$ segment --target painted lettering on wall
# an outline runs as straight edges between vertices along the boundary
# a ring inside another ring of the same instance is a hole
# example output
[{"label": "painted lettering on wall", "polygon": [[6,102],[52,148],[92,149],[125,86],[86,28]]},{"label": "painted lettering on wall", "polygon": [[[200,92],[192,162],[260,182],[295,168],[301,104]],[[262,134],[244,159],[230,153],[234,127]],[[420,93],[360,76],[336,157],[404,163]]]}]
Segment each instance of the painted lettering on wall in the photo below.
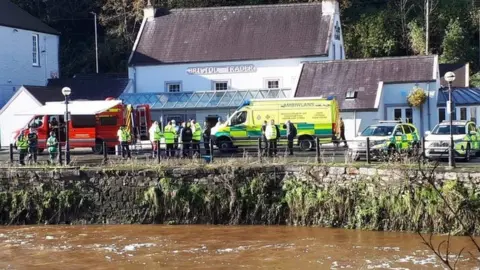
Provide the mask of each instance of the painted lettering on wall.
[{"label": "painted lettering on wall", "polygon": [[253,65],[234,65],[230,66],[224,66],[202,67],[195,67],[187,68],[187,74],[192,75],[214,74],[218,74],[239,73],[252,73],[256,72],[256,67]]}]

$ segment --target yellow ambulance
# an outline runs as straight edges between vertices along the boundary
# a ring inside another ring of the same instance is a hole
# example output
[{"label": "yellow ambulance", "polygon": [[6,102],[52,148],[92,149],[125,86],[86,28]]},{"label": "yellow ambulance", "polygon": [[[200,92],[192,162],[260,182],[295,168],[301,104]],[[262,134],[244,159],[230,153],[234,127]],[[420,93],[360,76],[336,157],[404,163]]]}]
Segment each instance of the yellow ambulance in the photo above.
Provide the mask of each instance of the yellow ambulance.
[{"label": "yellow ambulance", "polygon": [[315,138],[318,136],[322,143],[330,143],[339,132],[339,121],[340,115],[338,105],[336,100],[332,98],[323,98],[313,97],[311,98],[271,99],[250,100],[246,102],[235,111],[227,121],[218,127],[212,130],[212,138],[218,148],[222,151],[228,151],[235,148],[240,148],[258,145],[258,139],[262,137],[262,126],[266,120],[267,124],[273,119],[280,130],[281,139],[280,143],[285,143],[286,135],[286,131],[284,125],[288,119],[297,127],[297,135],[294,143],[298,145],[302,151],[312,150],[315,146]]}]

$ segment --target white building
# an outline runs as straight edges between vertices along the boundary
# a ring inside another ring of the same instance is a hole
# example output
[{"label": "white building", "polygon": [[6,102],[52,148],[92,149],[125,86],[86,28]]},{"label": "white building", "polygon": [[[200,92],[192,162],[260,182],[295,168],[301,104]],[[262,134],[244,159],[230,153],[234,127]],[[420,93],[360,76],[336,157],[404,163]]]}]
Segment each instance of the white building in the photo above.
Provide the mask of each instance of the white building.
[{"label": "white building", "polygon": [[59,32],[48,26],[36,18],[12,3],[8,0],[0,0],[0,108],[4,105],[21,85],[26,85],[45,86],[49,78],[58,77],[59,69]]},{"label": "white building", "polygon": [[[202,121],[208,115],[224,115],[242,103],[245,98],[280,97],[292,97],[299,78],[303,62],[345,59],[338,4],[337,0],[325,0],[320,3],[222,7],[164,10],[154,8],[150,6],[145,9],[143,21],[129,61],[129,75],[133,85],[124,98],[133,103],[151,102],[157,117],[163,116],[168,119],[184,119],[194,117]],[[209,104],[212,106],[199,106],[202,104]]]},{"label": "white building", "polygon": [[[430,130],[438,123],[437,108],[438,91],[440,84],[438,57],[432,56],[394,57],[388,58],[361,59],[312,63],[305,63],[302,72],[296,92],[294,97],[323,96],[335,96],[339,103],[345,126],[346,137],[349,141],[354,138],[356,134],[368,126],[381,120],[400,120],[414,124],[422,134],[425,130]],[[421,108],[413,108],[408,105],[407,96],[414,87],[418,87],[426,91],[429,97]]]}]

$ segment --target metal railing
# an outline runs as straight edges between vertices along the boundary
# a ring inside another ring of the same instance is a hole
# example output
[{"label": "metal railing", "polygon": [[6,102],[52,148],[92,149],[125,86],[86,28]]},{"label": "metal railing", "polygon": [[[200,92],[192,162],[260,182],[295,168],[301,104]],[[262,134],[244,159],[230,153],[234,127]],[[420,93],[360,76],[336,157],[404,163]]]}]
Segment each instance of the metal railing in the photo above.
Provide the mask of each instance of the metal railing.
[{"label": "metal railing", "polygon": [[[411,157],[416,157],[441,159],[448,158],[449,142],[441,140],[425,140],[424,138],[413,146],[402,149],[377,144],[369,138],[361,141],[357,140],[339,141],[326,143],[317,137],[312,139],[312,144],[309,150],[301,149],[299,144],[295,143],[292,149],[293,154],[291,158],[290,151],[284,138],[278,141],[276,147],[269,147],[269,143],[261,138],[250,140],[237,140],[228,147],[220,149],[212,140],[205,141],[177,142],[168,145],[163,141],[153,145],[149,143],[143,144],[129,144],[130,157],[154,160],[159,163],[167,159],[186,159],[199,158],[211,163],[217,159],[246,157],[255,158],[260,162],[271,157],[284,157],[296,160],[320,163],[329,161],[334,162],[347,162],[364,161],[368,163],[389,161],[397,154],[407,154]],[[112,160],[121,160],[122,149],[115,140],[116,148],[111,147],[113,142],[103,141],[101,149],[95,153],[90,148],[71,149],[70,154],[75,162],[85,164],[107,164]],[[467,161],[480,154],[480,142],[464,141],[456,140],[455,145],[455,157]],[[12,146],[0,148],[0,161],[7,162],[11,164],[19,164],[20,152]],[[65,165],[65,159],[66,151],[61,143],[53,163]],[[37,154],[39,164],[50,163],[49,151],[45,149],[42,154],[39,150]],[[30,152],[24,152],[26,163],[35,161],[29,158]],[[124,153],[125,159],[128,153]]]}]

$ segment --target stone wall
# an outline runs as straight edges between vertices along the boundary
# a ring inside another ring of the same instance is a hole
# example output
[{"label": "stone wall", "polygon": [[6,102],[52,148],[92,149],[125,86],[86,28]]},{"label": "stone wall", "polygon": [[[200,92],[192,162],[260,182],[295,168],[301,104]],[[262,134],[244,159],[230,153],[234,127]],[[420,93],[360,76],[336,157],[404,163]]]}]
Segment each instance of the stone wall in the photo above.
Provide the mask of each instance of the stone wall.
[{"label": "stone wall", "polygon": [[[272,166],[240,168],[222,168],[202,167],[187,169],[164,169],[144,171],[110,170],[73,170],[37,171],[25,169],[6,169],[0,173],[0,224],[24,224],[63,223],[86,224],[141,223],[194,224],[274,224],[307,225],[384,230],[428,230],[443,232],[455,227],[457,234],[469,231],[479,232],[480,202],[478,186],[480,173],[436,171],[433,175],[428,170],[406,169],[391,169],[316,166]],[[448,201],[461,217],[458,221],[448,209],[440,194]]]}]

